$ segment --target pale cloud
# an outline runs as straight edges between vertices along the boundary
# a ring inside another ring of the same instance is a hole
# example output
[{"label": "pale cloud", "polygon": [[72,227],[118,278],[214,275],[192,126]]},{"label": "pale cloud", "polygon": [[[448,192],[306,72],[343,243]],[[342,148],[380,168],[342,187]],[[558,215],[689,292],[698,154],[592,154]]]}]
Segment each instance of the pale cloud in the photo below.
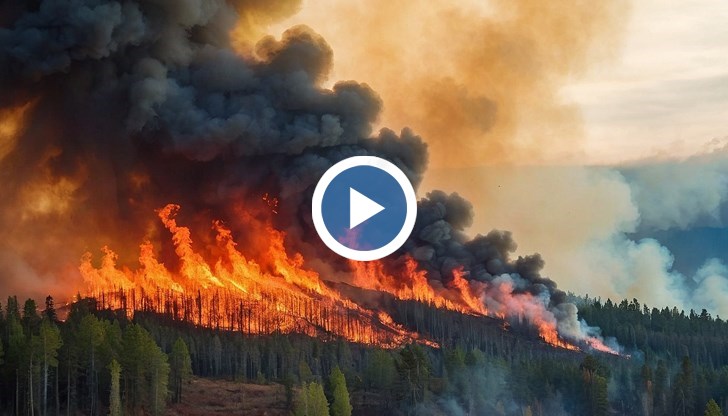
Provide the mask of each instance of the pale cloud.
[{"label": "pale cloud", "polygon": [[586,149],[591,163],[612,163],[655,156],[670,157],[682,157],[699,153],[714,137],[725,137],[726,131],[724,120],[728,119],[728,69],[725,59],[728,54],[728,2],[721,0],[692,0],[686,1],[643,0],[633,3],[632,19],[625,22],[626,33],[621,57],[612,63],[593,68],[589,75],[562,90],[564,96],[577,102],[582,108],[587,136]]}]

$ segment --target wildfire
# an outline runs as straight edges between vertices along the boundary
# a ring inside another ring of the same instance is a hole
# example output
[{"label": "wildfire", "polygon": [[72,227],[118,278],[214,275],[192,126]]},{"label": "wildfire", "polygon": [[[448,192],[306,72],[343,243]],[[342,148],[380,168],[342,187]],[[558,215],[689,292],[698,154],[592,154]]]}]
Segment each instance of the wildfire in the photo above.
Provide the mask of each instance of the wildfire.
[{"label": "wildfire", "polygon": [[[387,272],[385,265],[381,262],[350,262],[356,285],[363,288],[385,292],[393,295],[399,299],[417,301],[430,304],[436,307],[479,316],[490,316],[498,319],[523,321],[524,319],[537,328],[541,339],[552,346],[579,352],[579,347],[563,339],[559,334],[555,317],[540,300],[528,293],[514,293],[513,286],[507,282],[486,283],[466,279],[463,268],[457,268],[452,271],[452,279],[444,289],[436,290],[429,282],[426,271],[419,270],[417,263],[413,258],[407,256],[403,270],[395,274]],[[619,354],[604,344],[600,339],[589,337],[584,340],[589,347],[598,351],[613,354]],[[486,293],[490,294],[489,298],[496,299],[491,308],[487,308]]]},{"label": "wildfire", "polygon": [[412,257],[407,257],[403,271],[395,276],[386,271],[383,263],[379,261],[365,262],[350,261],[354,276],[354,282],[358,287],[390,293],[399,299],[416,301],[430,304],[436,307],[476,315],[487,315],[487,311],[482,301],[478,300],[471,290],[468,282],[460,274],[452,284],[453,289],[444,291],[437,291],[429,284],[426,272],[418,269],[417,263]]},{"label": "wildfire", "polygon": [[119,268],[116,263],[117,256],[110,248],[104,247],[100,267],[93,267],[91,253],[83,255],[80,271],[87,285],[87,295],[96,297],[104,308],[124,310],[130,317],[135,311],[151,311],[203,326],[240,331],[251,334],[296,332],[316,336],[333,334],[354,342],[392,347],[415,341],[433,346],[437,344],[403,328],[384,312],[376,312],[362,308],[324,284],[317,273],[303,269],[300,253],[290,258],[283,247],[284,233],[267,226],[265,235],[260,239],[269,243],[266,261],[274,266],[272,271],[266,271],[256,262],[247,258],[237,249],[230,230],[218,221],[213,223],[217,247],[222,254],[215,262],[209,262],[194,249],[189,228],[179,225],[175,218],[180,206],[169,204],[158,212],[159,218],[171,234],[180,266],[178,272],[173,272],[155,257],[153,245],[148,241],[141,244],[138,270]]},{"label": "wildfire", "polygon": [[[117,266],[117,255],[107,247],[102,248],[103,255],[99,267],[94,267],[91,253],[85,253],[79,269],[87,285],[87,295],[96,297],[104,308],[124,310],[130,317],[135,311],[151,311],[201,326],[240,331],[250,334],[281,333],[302,333],[314,336],[330,334],[355,342],[390,347],[414,341],[434,346],[438,344],[400,326],[385,312],[366,309],[327,285],[315,271],[304,269],[304,259],[300,253],[289,255],[284,245],[285,233],[275,229],[268,223],[256,227],[262,249],[258,259],[250,259],[241,253],[230,229],[218,220],[211,225],[215,236],[215,251],[218,257],[211,261],[194,248],[190,229],[177,223],[178,205],[170,204],[157,211],[161,222],[171,234],[178,265],[174,271],[158,260],[153,243],[146,241],[140,245],[139,268],[133,270]],[[451,278],[443,288],[431,285],[426,271],[419,269],[417,261],[408,256],[399,270],[391,271],[380,261],[350,263],[355,286],[388,293],[399,299],[426,303],[435,307],[477,316],[489,316],[508,321],[524,321],[536,327],[542,340],[553,346],[576,351],[580,348],[564,340],[559,334],[555,317],[540,300],[528,293],[514,293],[513,285],[507,281],[482,282],[465,278],[466,272],[461,268],[453,269]],[[584,341],[593,349],[614,354],[600,339],[588,338]]]}]

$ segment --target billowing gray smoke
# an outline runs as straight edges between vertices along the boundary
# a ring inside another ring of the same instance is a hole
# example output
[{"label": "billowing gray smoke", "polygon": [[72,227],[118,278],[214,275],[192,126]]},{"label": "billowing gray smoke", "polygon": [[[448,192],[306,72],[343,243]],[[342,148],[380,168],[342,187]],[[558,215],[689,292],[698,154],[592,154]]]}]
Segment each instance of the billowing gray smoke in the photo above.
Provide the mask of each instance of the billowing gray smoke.
[{"label": "billowing gray smoke", "polygon": [[558,290],[554,281],[539,275],[544,263],[538,254],[518,258],[513,262],[508,256],[517,249],[510,232],[494,230],[485,236],[479,235],[470,240],[463,232],[472,223],[473,213],[472,205],[457,194],[448,195],[441,191],[433,191],[419,202],[418,220],[415,229],[407,246],[417,260],[426,265],[433,275],[447,276],[454,268],[463,267],[472,279],[487,283],[504,274],[514,275],[527,284],[518,285],[536,296],[543,294],[549,295],[554,305],[564,301],[564,293]]},{"label": "billowing gray smoke", "polygon": [[[199,0],[104,1],[100,0],[46,0],[38,2],[11,2],[0,9],[0,73],[0,107],[7,110],[31,103],[30,117],[1,160],[0,257],[4,290],[42,295],[59,270],[73,269],[81,253],[107,244],[120,249],[121,261],[133,262],[139,240],[156,237],[154,210],[170,202],[182,204],[203,241],[211,218],[223,218],[245,242],[246,228],[237,215],[241,205],[254,214],[265,192],[281,199],[274,225],[288,232],[287,247],[328,260],[335,270],[348,267],[317,242],[310,218],[310,197],[316,181],[330,165],[348,156],[368,154],[384,157],[401,167],[417,187],[428,164],[426,143],[407,129],[398,134],[386,129],[375,134],[371,131],[383,104],[369,86],[349,81],[322,88],[332,65],[333,51],[322,38],[306,27],[293,27],[279,40],[265,38],[259,42],[253,56],[242,57],[232,51],[228,33],[240,13],[275,13],[293,8],[286,2]],[[507,280],[514,293],[527,293],[542,300],[560,321],[559,328],[579,327],[575,311],[562,314],[564,297],[553,282],[538,273],[544,263],[538,255],[511,260],[509,256],[516,248],[509,233],[496,231],[469,240],[463,232],[472,222],[473,206],[456,194],[433,192],[421,200],[417,224],[411,237],[398,256],[409,253],[428,271],[434,287],[446,285],[456,267],[463,267],[466,278],[484,283]],[[482,293],[487,302],[500,302],[499,298]]]}]

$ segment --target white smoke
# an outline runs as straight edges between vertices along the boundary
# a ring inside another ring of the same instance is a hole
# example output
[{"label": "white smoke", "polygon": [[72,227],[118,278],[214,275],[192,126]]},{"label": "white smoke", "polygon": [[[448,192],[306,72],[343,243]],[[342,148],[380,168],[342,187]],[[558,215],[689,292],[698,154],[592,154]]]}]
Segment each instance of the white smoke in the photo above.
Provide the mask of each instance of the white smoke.
[{"label": "white smoke", "polygon": [[686,276],[673,269],[674,255],[659,241],[652,238],[636,238],[634,234],[647,235],[656,230],[683,229],[706,225],[719,226],[723,223],[728,199],[728,158],[725,153],[696,157],[683,161],[645,163],[624,168],[582,167],[518,167],[439,171],[429,176],[427,186],[446,186],[459,192],[474,202],[476,213],[472,232],[483,232],[493,227],[512,230],[520,254],[539,252],[545,260],[544,274],[556,281],[561,289],[611,299],[636,298],[650,306],[700,310],[704,308],[714,315],[728,316],[728,270],[720,260],[708,259],[694,276]]},{"label": "white smoke", "polygon": [[641,226],[646,228],[664,230],[672,228],[686,229],[700,222],[720,223],[720,209],[728,200],[728,159],[721,159],[713,161],[706,161],[702,157],[682,163],[663,163],[639,167],[628,172],[635,202],[639,208],[641,216]]},{"label": "white smoke", "polygon": [[718,259],[710,259],[698,270],[694,279],[698,285],[693,293],[692,300],[695,305],[701,305],[708,310],[720,315],[724,318],[728,316],[728,267]]}]

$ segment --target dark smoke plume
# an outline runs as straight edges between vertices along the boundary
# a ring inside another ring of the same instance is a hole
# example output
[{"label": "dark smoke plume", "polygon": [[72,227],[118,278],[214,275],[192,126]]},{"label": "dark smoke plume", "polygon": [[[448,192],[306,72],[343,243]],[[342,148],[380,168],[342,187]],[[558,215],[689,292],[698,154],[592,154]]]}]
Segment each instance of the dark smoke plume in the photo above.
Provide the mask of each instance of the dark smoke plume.
[{"label": "dark smoke plume", "polygon": [[[427,165],[427,146],[407,128],[398,134],[386,129],[374,133],[371,128],[382,110],[381,99],[366,85],[350,81],[337,83],[330,90],[322,87],[332,67],[333,52],[324,39],[305,26],[290,28],[281,39],[263,38],[249,57],[233,53],[228,35],[238,17],[269,13],[271,17],[295,8],[295,4],[256,1],[188,0],[113,1],[91,0],[46,0],[38,2],[11,2],[3,6],[0,33],[0,108],[7,111],[30,104],[23,126],[0,161],[0,263],[4,289],[42,296],[51,284],[68,287],[61,279],[69,279],[81,253],[107,244],[120,249],[121,262],[134,263],[138,241],[160,234],[153,211],[171,201],[184,206],[202,241],[212,218],[225,219],[244,243],[249,230],[237,214],[241,208],[256,215],[265,215],[260,196],[266,193],[280,198],[278,214],[272,218],[275,226],[288,232],[287,247],[327,261],[334,271],[346,271],[347,264],[332,256],[318,241],[310,220],[310,197],[316,182],[326,169],[341,159],[355,155],[375,155],[388,159],[403,169],[416,187],[421,181]],[[396,265],[408,253],[428,271],[434,287],[447,285],[455,269],[461,267],[466,278],[488,284],[507,280],[515,293],[528,293],[542,300],[574,338],[581,335],[575,309],[568,306],[554,282],[540,275],[543,262],[538,255],[511,259],[516,246],[508,232],[495,231],[469,240],[463,232],[472,223],[473,207],[461,196],[434,191],[420,201],[417,225],[408,243],[387,262]],[[22,286],[29,273],[39,282],[36,286]],[[497,295],[481,294],[489,302],[499,302]]]}]

